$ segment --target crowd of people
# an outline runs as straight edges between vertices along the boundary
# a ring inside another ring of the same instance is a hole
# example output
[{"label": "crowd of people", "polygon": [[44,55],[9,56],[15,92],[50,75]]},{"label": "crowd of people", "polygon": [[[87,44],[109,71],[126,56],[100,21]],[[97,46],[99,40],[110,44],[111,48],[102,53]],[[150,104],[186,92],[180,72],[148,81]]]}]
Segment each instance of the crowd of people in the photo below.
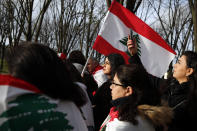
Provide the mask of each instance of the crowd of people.
[{"label": "crowd of people", "polygon": [[87,69],[82,76],[81,74],[86,62],[86,60],[82,52],[78,50],[73,51],[65,57],[61,55],[58,56],[56,52],[43,44],[28,42],[22,42],[17,46],[6,49],[5,59],[8,65],[9,74],[0,74],[0,130],[5,131],[14,131],[19,130],[23,131],[30,130],[36,131],[51,130],[93,131],[184,131],[188,130],[192,131],[196,130],[195,123],[197,116],[197,53],[190,51],[185,51],[175,64],[173,70],[173,75],[166,80],[161,78],[156,77],[148,73],[144,67],[137,53],[137,47],[135,41],[128,39],[127,46],[131,56],[129,62],[131,63],[127,65],[124,59],[120,54],[113,53],[105,57],[104,64],[101,66],[97,60],[92,57],[88,60]]}]

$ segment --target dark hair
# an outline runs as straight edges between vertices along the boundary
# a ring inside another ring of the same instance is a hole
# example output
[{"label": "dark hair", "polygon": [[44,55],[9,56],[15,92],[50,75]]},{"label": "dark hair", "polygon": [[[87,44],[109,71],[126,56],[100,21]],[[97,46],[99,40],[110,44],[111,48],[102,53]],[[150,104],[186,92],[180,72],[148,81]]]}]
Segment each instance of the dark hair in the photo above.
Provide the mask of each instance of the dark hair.
[{"label": "dark hair", "polygon": [[153,88],[150,84],[150,82],[148,78],[148,74],[142,65],[131,64],[129,65],[123,65],[118,68],[116,72],[118,78],[121,83],[121,84],[125,85],[122,87],[125,88],[128,86],[131,86],[133,91],[132,94],[133,95],[128,96],[128,100],[123,104],[122,104],[116,108],[119,112],[119,116],[120,120],[124,121],[128,121],[134,124],[137,124],[137,120],[135,118],[138,113],[137,108],[138,105],[145,104],[152,105],[156,105],[160,104],[160,97],[157,88]]},{"label": "dark hair", "polygon": [[116,69],[121,65],[124,65],[125,63],[125,61],[122,55],[114,53],[110,54],[105,58],[108,58],[110,66],[111,66],[111,76],[112,80],[115,74]]},{"label": "dark hair", "polygon": [[82,82],[83,84],[82,78],[80,73],[72,63],[69,62],[71,61],[64,61],[64,63],[69,72],[71,72],[70,75],[71,79],[75,82]]},{"label": "dark hair", "polygon": [[85,65],[86,61],[85,57],[81,51],[79,50],[75,50],[71,52],[69,56],[68,61],[70,61],[72,63],[78,63],[82,65]]},{"label": "dark hair", "polygon": [[56,98],[64,100],[70,100],[74,102],[78,106],[82,106],[86,101],[85,95],[81,89],[76,86],[78,85],[74,85],[70,77],[70,73],[65,66],[63,62],[57,55],[53,50],[48,47],[41,44],[28,42],[23,42],[18,46],[10,48],[6,51],[6,60],[8,64],[8,68],[11,75],[18,78],[22,79],[34,85],[43,93],[51,97],[56,99]]},{"label": "dark hair", "polygon": [[65,64],[67,69],[71,72],[73,72],[69,74],[71,74],[71,78],[72,78],[74,82],[80,82],[86,85],[87,89],[86,90],[89,97],[91,101],[92,103],[93,101],[93,93],[92,95],[93,91],[94,91],[98,88],[97,84],[91,74],[86,73],[85,72],[83,77],[82,78],[80,73],[73,64],[68,61],[64,61]]},{"label": "dark hair", "polygon": [[187,107],[189,111],[188,111],[192,116],[193,114],[191,113],[195,113],[195,115],[197,115],[197,113],[194,112],[196,112],[197,108],[197,104],[196,106],[197,100],[197,53],[192,51],[187,51],[183,53],[182,56],[186,56],[186,63],[188,68],[193,68],[193,72],[190,76],[189,74],[188,80],[190,84],[190,90],[188,96],[188,101],[187,99],[188,104]]}]

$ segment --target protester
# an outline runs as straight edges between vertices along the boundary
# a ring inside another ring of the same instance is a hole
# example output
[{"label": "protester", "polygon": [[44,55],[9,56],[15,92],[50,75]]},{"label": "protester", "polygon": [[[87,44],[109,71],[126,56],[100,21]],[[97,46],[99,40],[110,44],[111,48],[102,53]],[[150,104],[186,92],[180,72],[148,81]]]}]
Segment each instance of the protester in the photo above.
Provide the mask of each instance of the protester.
[{"label": "protester", "polygon": [[130,65],[123,65],[118,68],[113,79],[112,83],[110,87],[111,89],[112,100],[113,107],[112,107],[108,116],[102,125],[100,130],[103,131],[140,131],[154,131],[156,126],[162,125],[165,126],[170,120],[172,116],[172,112],[170,108],[158,106],[160,105],[160,97],[158,97],[158,90],[150,86],[150,81],[149,83],[148,75],[143,67],[135,64]]},{"label": "protester", "polygon": [[107,116],[110,110],[111,106],[111,105],[110,101],[112,100],[111,95],[110,84],[111,86],[111,79],[113,78],[115,70],[121,65],[125,64],[124,58],[119,54],[109,54],[106,58],[103,67],[103,71],[106,76],[107,74],[108,80],[109,81],[107,81],[101,85],[101,87],[97,90],[95,95],[94,96],[94,106],[95,104],[94,110],[94,114],[96,130],[99,130],[100,126],[104,120]]},{"label": "protester", "polygon": [[[173,78],[170,78],[166,81],[162,79],[149,75],[149,79],[151,80],[152,84],[152,86],[156,88],[160,88],[162,94],[162,98],[167,101],[168,105],[172,108],[173,108],[174,114],[174,118],[172,122],[169,126],[169,131],[179,131],[192,130],[196,130],[196,127],[194,121],[196,121],[197,111],[196,112],[197,106],[197,92],[197,86],[196,82],[197,78],[197,70],[196,72],[197,64],[197,53],[191,51],[187,51],[182,54],[182,55],[178,60],[178,62],[174,65],[173,74]],[[142,65],[140,59],[136,54],[137,50],[137,46],[135,46],[135,42],[131,40],[128,40],[127,44],[130,52],[133,56],[131,58],[131,62],[133,63],[137,63],[141,65]]]},{"label": "protester", "polygon": [[68,71],[62,61],[53,50],[41,44],[28,42],[19,43],[19,46],[8,48],[6,55],[6,62],[7,62],[10,75],[0,75],[0,85],[1,95],[0,95],[2,99],[0,105],[0,130],[37,130],[60,130],[87,131],[87,128],[78,107],[83,106],[86,102],[85,95],[82,89],[73,83]]},{"label": "protester", "polygon": [[76,63],[80,64],[84,66],[86,62],[85,56],[83,54],[80,50],[76,50],[72,51],[69,55],[69,58],[68,58],[71,63]]},{"label": "protester", "polygon": [[80,108],[83,114],[83,116],[85,120],[86,124],[88,128],[88,131],[94,131],[94,122],[93,113],[92,104],[90,100],[87,92],[87,88],[83,81],[83,79],[80,74],[78,70],[77,70],[73,64],[67,61],[65,61],[65,65],[67,69],[71,72],[72,72],[70,77],[73,79],[73,80],[79,87],[83,89],[83,90],[86,95],[87,103],[81,107]]},{"label": "protester", "polygon": [[[75,50],[71,52],[67,60],[68,62],[72,63],[79,72],[81,74],[83,69],[86,62],[85,56],[84,56],[82,52],[78,50]],[[86,71],[85,71],[82,78],[83,83],[87,86],[87,92],[90,99],[92,103],[93,101],[93,96],[94,92],[98,89],[98,86],[93,77],[93,76]]]},{"label": "protester", "polygon": [[[173,108],[174,110],[174,118],[172,123],[169,127],[169,131],[183,131],[188,130],[192,131],[196,130],[196,123],[193,121],[196,121],[197,113],[197,69],[197,53],[190,51],[185,51],[174,66],[173,75],[174,79],[171,80],[167,87],[167,89],[164,93],[164,97],[168,102],[169,106]],[[175,82],[174,78],[175,79],[177,80]]]},{"label": "protester", "polygon": [[88,60],[87,69],[89,72],[93,77],[96,82],[97,82],[99,88],[104,82],[108,81],[107,80],[107,77],[106,76],[103,72],[103,67],[99,65],[99,62],[94,58],[92,57]]}]

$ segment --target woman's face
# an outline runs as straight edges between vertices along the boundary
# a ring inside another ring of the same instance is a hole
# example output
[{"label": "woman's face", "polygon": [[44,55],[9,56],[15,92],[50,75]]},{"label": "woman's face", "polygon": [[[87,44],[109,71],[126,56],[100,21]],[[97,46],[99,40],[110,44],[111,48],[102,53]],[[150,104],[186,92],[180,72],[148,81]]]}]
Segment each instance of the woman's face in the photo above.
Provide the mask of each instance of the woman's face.
[{"label": "woman's face", "polygon": [[175,65],[174,63],[173,72],[173,77],[177,79],[176,80],[180,81],[178,82],[180,83],[188,81],[187,80],[187,76],[189,76],[188,73],[189,68],[187,66],[186,60],[186,56],[182,55],[184,56],[182,56],[179,58],[177,63]]},{"label": "woman's face", "polygon": [[110,87],[111,90],[112,100],[116,100],[115,99],[127,96],[127,88],[124,88],[122,84],[120,82],[117,76],[117,75],[116,73],[113,79],[113,81]]},{"label": "woman's face", "polygon": [[105,60],[105,62],[103,66],[103,70],[104,74],[109,75],[111,74],[111,68],[110,63],[107,57]]}]

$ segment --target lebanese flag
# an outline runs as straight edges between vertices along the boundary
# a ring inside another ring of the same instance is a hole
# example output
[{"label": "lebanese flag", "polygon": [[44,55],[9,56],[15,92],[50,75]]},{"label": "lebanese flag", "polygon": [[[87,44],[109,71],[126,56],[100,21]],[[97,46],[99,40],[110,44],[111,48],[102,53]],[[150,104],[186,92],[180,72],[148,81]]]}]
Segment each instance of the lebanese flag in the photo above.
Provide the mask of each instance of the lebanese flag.
[{"label": "lebanese flag", "polygon": [[0,131],[17,130],[33,131],[52,130],[63,130],[82,131],[80,130],[86,131],[88,130],[80,112],[77,106],[73,102],[64,100],[54,99],[47,96],[41,93],[40,90],[33,85],[22,80],[8,75],[4,75],[0,74]]},{"label": "lebanese flag", "polygon": [[99,66],[97,66],[94,70],[92,74],[94,79],[96,82],[98,86],[99,87],[108,80],[106,75],[105,75],[103,71],[103,66],[102,68],[99,64]]},{"label": "lebanese flag", "polygon": [[147,71],[151,74],[158,77],[162,77],[167,70],[170,63],[175,56],[176,54],[174,50],[163,40],[159,34],[154,31],[154,30],[141,20],[134,14],[120,4],[114,0],[106,16],[103,24],[93,46],[93,49],[97,50],[100,54],[108,55],[112,53],[118,53],[122,55],[128,64],[129,55],[128,57],[127,52],[127,45],[122,43],[121,41],[127,41],[127,37],[130,33],[132,29],[133,34],[138,37],[139,41],[138,42],[140,48],[137,48],[140,50],[138,55]]}]

